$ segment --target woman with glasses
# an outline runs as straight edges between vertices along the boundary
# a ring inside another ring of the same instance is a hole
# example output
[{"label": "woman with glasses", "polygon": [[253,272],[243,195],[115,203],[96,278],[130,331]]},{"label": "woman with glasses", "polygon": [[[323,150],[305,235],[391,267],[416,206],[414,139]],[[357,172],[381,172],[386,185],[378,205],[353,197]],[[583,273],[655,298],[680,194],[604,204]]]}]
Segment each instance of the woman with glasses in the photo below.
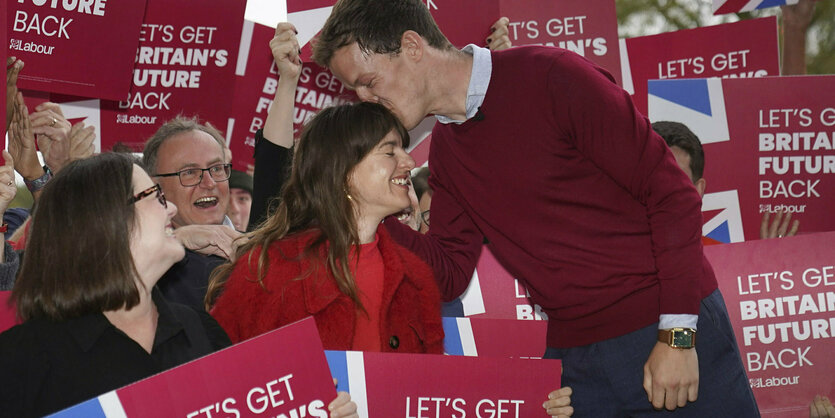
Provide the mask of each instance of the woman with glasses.
[{"label": "woman with glasses", "polygon": [[[207,313],[166,301],[154,287],[160,277],[185,254],[183,247],[172,234],[171,220],[178,208],[166,201],[159,186],[128,156],[120,154],[103,154],[69,164],[48,183],[42,194],[19,276],[12,293],[18,316],[23,322],[0,335],[0,402],[4,416],[25,417],[51,413],[205,355],[231,344],[228,337]],[[343,394],[337,406],[349,406]]]}]

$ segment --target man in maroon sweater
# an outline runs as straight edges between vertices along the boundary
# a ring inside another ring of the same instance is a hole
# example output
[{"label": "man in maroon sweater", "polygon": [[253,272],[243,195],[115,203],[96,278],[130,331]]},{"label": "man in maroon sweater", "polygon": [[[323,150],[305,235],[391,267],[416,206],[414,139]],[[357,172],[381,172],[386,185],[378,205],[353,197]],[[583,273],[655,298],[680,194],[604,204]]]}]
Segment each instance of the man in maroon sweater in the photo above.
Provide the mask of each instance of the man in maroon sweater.
[{"label": "man in maroon sweater", "polygon": [[[472,45],[456,51],[439,30],[420,0],[339,0],[314,46],[314,60],[327,67],[363,100],[383,103],[411,130],[429,113],[437,116],[429,159],[433,191],[432,229],[423,237],[389,220],[387,224],[394,238],[430,262],[446,301],[465,291],[486,236],[493,253],[509,272],[524,282],[532,298],[549,316],[546,357],[564,359],[563,384],[574,387],[573,406],[584,416],[642,415],[664,407],[683,416],[758,416],[713,271],[702,254],[700,198],[664,143],[608,73],[578,55],[557,48],[523,47],[494,53]],[[700,345],[697,353],[694,337],[698,331]]]}]

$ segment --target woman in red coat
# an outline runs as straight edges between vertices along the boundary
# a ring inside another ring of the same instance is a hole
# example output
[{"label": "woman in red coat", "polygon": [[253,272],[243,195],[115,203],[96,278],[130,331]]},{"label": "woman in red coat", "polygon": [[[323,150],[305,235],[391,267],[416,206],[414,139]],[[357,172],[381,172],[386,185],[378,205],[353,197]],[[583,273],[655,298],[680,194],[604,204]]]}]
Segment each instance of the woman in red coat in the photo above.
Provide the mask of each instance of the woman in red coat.
[{"label": "woman in red coat", "polygon": [[370,102],[327,108],[311,120],[303,132],[295,153],[292,172],[276,212],[239,248],[235,263],[222,267],[211,281],[207,302],[215,302],[211,313],[236,343],[312,315],[316,322],[326,350],[390,351],[416,353],[443,353],[443,333],[440,315],[440,296],[430,269],[424,262],[392,240],[384,228],[377,228],[384,218],[409,206],[409,175],[415,161],[404,151],[410,137],[398,120],[383,106]]}]

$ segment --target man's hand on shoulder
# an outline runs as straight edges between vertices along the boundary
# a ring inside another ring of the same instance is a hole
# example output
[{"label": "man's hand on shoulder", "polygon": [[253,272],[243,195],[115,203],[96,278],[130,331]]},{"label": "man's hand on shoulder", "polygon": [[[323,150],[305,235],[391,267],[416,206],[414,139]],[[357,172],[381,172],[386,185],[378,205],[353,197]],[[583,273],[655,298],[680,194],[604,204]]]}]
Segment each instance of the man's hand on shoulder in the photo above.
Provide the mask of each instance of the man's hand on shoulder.
[{"label": "man's hand on shoulder", "polygon": [[644,367],[644,376],[643,385],[649,400],[657,410],[664,408],[670,410],[685,406],[687,402],[692,402],[696,401],[698,394],[699,377],[698,360],[696,348],[685,349],[673,348],[662,342],[657,342],[651,353]]},{"label": "man's hand on shoulder", "polygon": [[174,229],[174,234],[184,247],[190,250],[207,255],[215,255],[232,260],[235,254],[236,245],[235,240],[244,235],[225,225],[188,225]]}]

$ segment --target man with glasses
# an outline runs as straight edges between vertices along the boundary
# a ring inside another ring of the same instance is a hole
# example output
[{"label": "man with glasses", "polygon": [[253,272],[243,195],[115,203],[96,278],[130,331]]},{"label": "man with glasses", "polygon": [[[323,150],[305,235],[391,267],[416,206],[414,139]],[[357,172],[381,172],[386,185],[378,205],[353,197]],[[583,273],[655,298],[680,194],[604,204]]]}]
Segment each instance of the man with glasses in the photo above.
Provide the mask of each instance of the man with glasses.
[{"label": "man with glasses", "polygon": [[178,211],[172,222],[175,228],[175,235],[188,250],[183,261],[174,265],[159,282],[159,286],[168,299],[202,309],[208,278],[213,268],[229,259],[234,254],[233,240],[242,235],[235,230],[226,214],[230,195],[228,179],[231,173],[231,164],[227,164],[223,137],[219,131],[192,118],[177,117],[163,124],[146,143],[143,155],[143,165],[154,180],[158,181],[166,198],[177,205]]}]

